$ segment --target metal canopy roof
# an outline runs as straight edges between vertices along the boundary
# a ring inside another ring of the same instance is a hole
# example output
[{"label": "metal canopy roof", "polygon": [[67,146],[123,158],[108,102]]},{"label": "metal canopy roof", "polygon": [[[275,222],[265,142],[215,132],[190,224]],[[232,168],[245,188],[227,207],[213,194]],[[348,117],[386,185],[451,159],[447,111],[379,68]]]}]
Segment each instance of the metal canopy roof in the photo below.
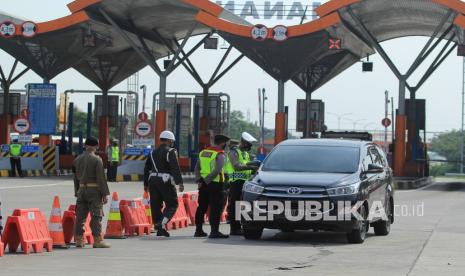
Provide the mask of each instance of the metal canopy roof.
[{"label": "metal canopy roof", "polygon": [[[338,12],[345,21],[351,26],[356,26],[355,22],[348,13],[347,8],[350,7],[368,29],[378,42],[381,42],[392,39],[409,36],[425,36],[430,37],[433,33],[443,18],[447,15],[449,11],[454,11],[451,7],[439,3],[444,1],[424,0],[363,0],[348,6],[341,7]],[[457,15],[455,10],[451,15],[447,20],[448,23],[440,30],[439,35],[443,33],[452,24]],[[353,31],[360,33],[360,28],[356,27]],[[449,0],[449,4],[457,0]],[[451,34],[444,39],[451,38]]]},{"label": "metal canopy roof", "polygon": [[[224,38],[277,80],[286,80],[290,78],[306,92],[312,92],[364,57],[375,53],[374,47],[363,33],[351,16],[351,12],[361,20],[376,41],[380,42],[391,39],[407,36],[434,36],[464,44],[463,31],[465,27],[465,3],[457,0],[333,0],[328,2],[316,10],[321,19],[301,25],[288,27],[288,34],[289,38],[286,42],[277,43],[271,40],[271,35],[265,42],[257,42],[252,39],[250,24],[234,22],[228,17],[222,16],[224,9],[217,5],[206,0],[188,0],[188,2],[199,9],[197,20],[217,30]],[[328,50],[328,41],[330,37],[342,39],[342,49],[335,51]],[[446,22],[441,29],[437,29],[442,21]]]},{"label": "metal canopy roof", "polygon": [[[196,9],[180,0],[157,0],[153,1],[143,0],[124,1],[120,0],[76,0],[68,5],[71,15],[48,22],[38,23],[38,34],[32,38],[25,38],[19,35],[8,39],[0,39],[0,48],[9,53],[46,80],[50,80],[62,72],[73,67],[103,90],[107,90],[147,65],[126,40],[101,16],[100,9],[104,9],[117,23],[134,44],[142,48],[141,39],[154,59],[158,59],[168,55],[177,49],[177,41],[184,38],[194,26],[193,35],[212,32],[210,28],[197,23],[195,19]],[[83,38],[90,33],[96,38],[96,47],[84,47]],[[7,14],[0,14],[0,18],[4,20],[11,20],[17,24],[26,21]]]}]

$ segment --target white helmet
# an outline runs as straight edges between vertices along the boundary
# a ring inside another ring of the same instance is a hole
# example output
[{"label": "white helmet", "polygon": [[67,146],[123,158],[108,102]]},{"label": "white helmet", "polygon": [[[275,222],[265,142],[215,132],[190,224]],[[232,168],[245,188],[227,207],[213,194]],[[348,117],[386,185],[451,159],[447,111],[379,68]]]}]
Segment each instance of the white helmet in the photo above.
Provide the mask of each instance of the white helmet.
[{"label": "white helmet", "polygon": [[175,141],[175,136],[173,132],[167,130],[163,131],[160,135],[160,139],[164,139],[171,140]]},{"label": "white helmet", "polygon": [[249,143],[253,143],[258,141],[250,134],[246,132],[243,132],[241,138],[245,141]]}]

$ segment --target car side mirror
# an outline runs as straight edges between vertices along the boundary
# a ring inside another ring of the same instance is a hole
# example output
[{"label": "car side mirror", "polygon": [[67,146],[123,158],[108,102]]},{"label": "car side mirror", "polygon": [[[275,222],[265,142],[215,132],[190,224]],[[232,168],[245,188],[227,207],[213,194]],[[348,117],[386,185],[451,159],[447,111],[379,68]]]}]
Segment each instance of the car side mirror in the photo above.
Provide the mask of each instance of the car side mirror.
[{"label": "car side mirror", "polygon": [[384,172],[384,167],[380,165],[376,164],[369,164],[368,167],[368,171],[367,169],[366,173],[371,174],[376,174]]}]

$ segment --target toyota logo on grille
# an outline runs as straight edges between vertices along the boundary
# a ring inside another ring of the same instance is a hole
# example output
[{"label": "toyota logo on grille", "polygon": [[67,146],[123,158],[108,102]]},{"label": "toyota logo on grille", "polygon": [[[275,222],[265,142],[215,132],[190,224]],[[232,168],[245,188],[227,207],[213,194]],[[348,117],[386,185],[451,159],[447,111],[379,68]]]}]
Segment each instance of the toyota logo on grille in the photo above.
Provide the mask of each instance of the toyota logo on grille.
[{"label": "toyota logo on grille", "polygon": [[287,192],[288,194],[293,195],[298,195],[302,193],[302,192],[301,188],[296,187],[292,187],[288,189]]}]

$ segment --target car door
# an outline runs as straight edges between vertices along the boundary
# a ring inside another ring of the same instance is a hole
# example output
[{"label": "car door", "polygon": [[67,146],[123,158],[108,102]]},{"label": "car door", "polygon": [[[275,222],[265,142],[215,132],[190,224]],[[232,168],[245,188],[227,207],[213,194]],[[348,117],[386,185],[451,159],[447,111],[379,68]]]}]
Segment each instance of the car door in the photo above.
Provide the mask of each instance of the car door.
[{"label": "car door", "polygon": [[383,184],[383,185],[381,189],[382,194],[381,195],[383,202],[383,206],[386,206],[386,201],[388,200],[390,193],[392,190],[391,184],[393,180],[393,176],[392,171],[388,164],[387,159],[384,153],[381,148],[377,147],[376,148],[376,149],[380,157],[380,159],[384,167]]},{"label": "car door", "polygon": [[379,196],[380,195],[376,195],[376,183],[377,175],[372,173],[368,173],[368,169],[370,164],[373,164],[373,160],[371,155],[370,152],[370,147],[366,146],[368,147],[364,147],[364,157],[362,162],[363,172],[363,176],[362,183],[364,187],[363,188],[364,190],[365,188],[368,193],[368,197],[367,199],[370,207],[373,203]]},{"label": "car door", "polygon": [[385,198],[386,193],[387,175],[386,165],[384,162],[384,160],[381,155],[378,151],[377,147],[373,145],[374,146],[371,146],[369,150],[372,157],[373,163],[383,168],[383,172],[379,173],[376,175],[375,186],[375,192],[377,200],[383,205],[381,206],[385,206],[386,196]]}]

